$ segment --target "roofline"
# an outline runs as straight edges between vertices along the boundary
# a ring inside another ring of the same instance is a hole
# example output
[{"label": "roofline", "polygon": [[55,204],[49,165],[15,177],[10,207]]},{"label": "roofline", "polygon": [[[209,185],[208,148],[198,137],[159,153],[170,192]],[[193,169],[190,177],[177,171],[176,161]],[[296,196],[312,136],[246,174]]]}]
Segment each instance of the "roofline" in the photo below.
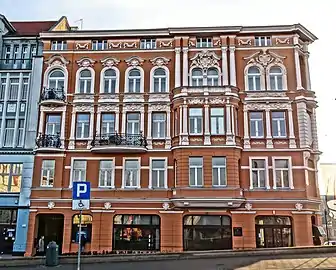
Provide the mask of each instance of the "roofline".
[{"label": "roofline", "polygon": [[67,23],[67,27],[70,28],[70,26],[68,22],[68,20],[66,16],[63,16],[57,21],[56,22],[49,30],[49,31],[53,30],[65,17]]},{"label": "roofline", "polygon": [[279,32],[297,32],[305,41],[314,42],[318,38],[306,28],[300,24],[295,24],[291,25],[258,26],[226,26],[204,27],[181,27],[165,28],[143,29],[131,29],[109,30],[84,30],[48,32],[41,32],[41,38],[74,38],[97,37],[106,36],[104,37],[145,36],[165,36],[197,33],[210,33],[227,34],[229,33],[234,34],[260,33]]},{"label": "roofline", "polygon": [[0,19],[2,19],[5,23],[5,24],[9,30],[13,31],[11,32],[16,32],[16,30],[13,26],[7,19],[3,14],[0,14]]}]

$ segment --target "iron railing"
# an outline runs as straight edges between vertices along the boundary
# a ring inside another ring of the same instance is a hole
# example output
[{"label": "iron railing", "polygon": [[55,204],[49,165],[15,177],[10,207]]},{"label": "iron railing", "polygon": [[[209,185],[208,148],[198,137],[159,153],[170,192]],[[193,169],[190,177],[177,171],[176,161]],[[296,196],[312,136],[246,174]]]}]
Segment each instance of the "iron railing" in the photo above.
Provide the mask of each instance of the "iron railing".
[{"label": "iron railing", "polygon": [[137,134],[131,134],[113,133],[110,133],[106,134],[96,135],[93,141],[92,140],[92,145],[93,147],[98,146],[130,146],[141,147],[145,147],[147,146],[147,142],[146,138],[141,134],[143,133]]},{"label": "iron railing", "polygon": [[39,148],[60,148],[61,146],[61,142],[60,135],[58,134],[54,135],[46,134],[42,134],[40,133],[36,140],[36,146]]},{"label": "iron railing", "polygon": [[52,88],[44,87],[41,94],[41,101],[52,100],[54,100],[65,101],[66,97],[64,92],[64,88]]},{"label": "iron railing", "polygon": [[0,59],[0,69],[3,70],[21,70],[32,69],[32,59],[28,59]]}]

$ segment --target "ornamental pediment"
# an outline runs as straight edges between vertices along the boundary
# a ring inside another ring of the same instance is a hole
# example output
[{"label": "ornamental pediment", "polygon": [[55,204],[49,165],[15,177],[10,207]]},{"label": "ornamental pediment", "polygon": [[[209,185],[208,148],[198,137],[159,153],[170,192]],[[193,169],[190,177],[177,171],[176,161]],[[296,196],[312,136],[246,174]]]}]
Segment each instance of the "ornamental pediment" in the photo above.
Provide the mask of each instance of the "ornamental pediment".
[{"label": "ornamental pediment", "polygon": [[128,66],[141,66],[143,64],[144,60],[143,58],[137,56],[133,56],[129,58],[124,61],[126,62]]},{"label": "ornamental pediment", "polygon": [[207,69],[211,67],[219,67],[219,62],[220,58],[212,51],[203,51],[198,53],[192,58],[191,59],[191,67],[198,67],[203,69]]},{"label": "ornamental pediment", "polygon": [[169,59],[165,57],[156,57],[152,59],[150,59],[150,61],[151,63],[156,66],[163,66],[168,64],[170,60],[171,59]]},{"label": "ornamental pediment", "polygon": [[120,60],[113,57],[108,57],[102,60],[101,61],[101,62],[104,67],[108,67],[117,66],[120,62]]},{"label": "ornamental pediment", "polygon": [[266,67],[271,64],[283,64],[283,60],[287,57],[283,56],[281,56],[273,52],[266,49],[264,49],[251,55],[247,57],[244,57],[243,59],[248,61],[247,64],[259,64],[263,66],[264,67]]},{"label": "ornamental pediment", "polygon": [[54,55],[53,55],[47,60],[45,62],[49,67],[54,66],[59,66],[66,67],[67,63],[68,65],[70,61],[68,61],[61,55],[56,54]]},{"label": "ornamental pediment", "polygon": [[93,67],[95,62],[96,62],[96,61],[90,58],[86,57],[85,57],[81,59],[77,61],[76,61],[79,67]]}]

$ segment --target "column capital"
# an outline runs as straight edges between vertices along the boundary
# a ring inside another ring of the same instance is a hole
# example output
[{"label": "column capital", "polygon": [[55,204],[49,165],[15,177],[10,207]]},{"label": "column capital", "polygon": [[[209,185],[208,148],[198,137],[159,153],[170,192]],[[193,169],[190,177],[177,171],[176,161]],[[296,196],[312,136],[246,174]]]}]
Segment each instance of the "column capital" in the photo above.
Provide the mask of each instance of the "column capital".
[{"label": "column capital", "polygon": [[235,46],[230,46],[229,49],[230,53],[234,53],[236,49]]},{"label": "column capital", "polygon": [[222,46],[221,48],[222,52],[226,52],[228,49],[228,47],[226,46]]},{"label": "column capital", "polygon": [[188,53],[189,49],[188,47],[183,47],[182,50],[184,54]]},{"label": "column capital", "polygon": [[175,48],[175,53],[180,53],[181,52],[181,48]]}]

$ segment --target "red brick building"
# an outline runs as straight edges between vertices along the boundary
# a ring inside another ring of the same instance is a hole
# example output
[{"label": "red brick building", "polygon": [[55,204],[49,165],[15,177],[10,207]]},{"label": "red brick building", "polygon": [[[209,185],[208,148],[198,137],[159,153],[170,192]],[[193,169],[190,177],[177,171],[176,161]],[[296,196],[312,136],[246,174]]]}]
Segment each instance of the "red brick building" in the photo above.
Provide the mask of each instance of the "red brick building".
[{"label": "red brick building", "polygon": [[76,252],[78,235],[78,213],[71,210],[71,190],[73,181],[91,181],[91,210],[85,212],[83,223],[86,240],[85,250],[95,252],[174,251],[212,249],[240,249],[262,247],[301,246],[313,245],[313,234],[320,222],[316,167],[319,155],[317,140],[315,109],[316,105],[315,95],[310,86],[308,47],[317,38],[301,25],[250,27],[226,27],[180,28],[141,30],[81,31],[70,29],[65,18],[57,30],[41,34],[44,44],[44,77],[41,95],[39,123],[29,225],[27,255],[34,254],[33,241],[43,235],[48,240],[56,240],[64,253]]}]

